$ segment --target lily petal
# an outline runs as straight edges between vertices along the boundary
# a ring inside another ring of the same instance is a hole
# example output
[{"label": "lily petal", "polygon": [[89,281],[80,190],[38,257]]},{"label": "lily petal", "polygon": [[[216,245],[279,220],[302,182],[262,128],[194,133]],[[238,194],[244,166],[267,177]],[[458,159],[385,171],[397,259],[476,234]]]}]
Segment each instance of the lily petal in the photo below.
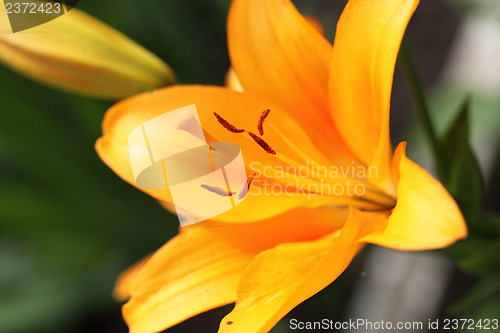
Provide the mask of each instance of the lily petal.
[{"label": "lily petal", "polygon": [[129,299],[131,295],[131,290],[136,277],[138,273],[147,262],[151,258],[152,254],[150,254],[140,260],[123,272],[119,276],[115,284],[115,287],[113,291],[113,298],[117,301],[125,301]]},{"label": "lily petal", "polygon": [[129,326],[131,333],[151,333],[161,331],[190,317],[222,305],[234,302],[236,298],[236,286],[245,268],[254,258],[256,254],[283,242],[313,240],[342,227],[347,214],[345,210],[314,210],[298,209],[274,218],[249,224],[223,224],[206,222],[180,229],[181,233],[157,251],[138,273],[130,288],[131,299],[123,308],[124,317]]},{"label": "lily petal", "polygon": [[328,113],[328,72],[332,49],[331,44],[300,14],[289,0],[234,0],[231,6],[228,18],[228,46],[232,65],[245,91],[251,91],[271,99],[281,105],[293,117],[320,146],[323,152],[332,154],[345,153],[344,144],[334,129],[332,120]]},{"label": "lily petal", "polygon": [[[395,65],[401,41],[408,23],[418,4],[418,0],[386,0],[382,1],[364,0],[349,0],[338,22],[331,63],[329,87],[331,112],[335,123],[344,140],[355,154],[367,165],[374,165],[373,160],[378,151],[377,161],[390,162],[389,127],[389,113],[391,90]],[[381,165],[387,169],[388,165]]]},{"label": "lily petal", "polygon": [[[225,86],[234,90],[242,92],[243,91],[243,87],[232,66],[228,71],[225,78]],[[303,16],[311,26],[319,33],[323,36],[326,36],[326,31],[323,25],[319,19],[314,16],[310,15]]]},{"label": "lily petal", "polygon": [[246,270],[238,287],[236,307],[221,322],[219,332],[257,333],[262,332],[267,332],[285,315],[297,305],[318,292],[335,280],[347,267],[356,253],[362,248],[357,240],[365,225],[369,224],[375,215],[362,212],[355,209],[350,209],[348,218],[342,230],[328,235],[318,240],[306,242],[282,244],[274,248],[259,254]]},{"label": "lily petal", "polygon": [[311,26],[319,33],[323,36],[326,36],[326,31],[322,23],[317,17],[310,15],[305,15],[304,17]]},{"label": "lily petal", "polygon": [[[119,32],[77,9],[73,9],[65,14],[44,24],[16,33],[11,32],[7,15],[4,10],[0,11],[0,60],[13,69],[39,82],[64,90],[100,98],[119,99],[152,89],[173,84],[176,80],[171,68],[147,50]],[[39,4],[44,1],[33,0]]]},{"label": "lily petal", "polygon": [[442,185],[419,166],[405,156],[405,143],[401,143],[396,152],[392,165],[399,166],[399,181],[397,189],[398,202],[389,218],[386,226],[380,223],[379,232],[374,232],[361,239],[363,241],[399,250],[428,250],[446,247],[458,240],[467,237],[467,228],[463,217],[455,201]]}]

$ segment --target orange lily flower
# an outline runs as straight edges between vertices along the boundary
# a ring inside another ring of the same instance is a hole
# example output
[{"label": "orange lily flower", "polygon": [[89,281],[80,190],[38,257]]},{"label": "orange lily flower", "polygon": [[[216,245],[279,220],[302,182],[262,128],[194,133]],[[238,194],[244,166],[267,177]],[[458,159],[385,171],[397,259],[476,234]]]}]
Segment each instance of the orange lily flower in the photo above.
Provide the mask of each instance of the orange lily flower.
[{"label": "orange lily flower", "polygon": [[[95,145],[102,160],[127,182],[134,184],[127,144],[128,134],[143,122],[168,111],[192,104],[196,105],[205,134],[211,141],[236,142],[241,148],[249,174],[256,174],[245,200],[231,210],[210,220],[182,228],[180,233],[148,259],[138,264],[122,275],[115,291],[117,296],[130,299],[123,307],[124,317],[132,333],[158,332],[204,311],[236,301],[235,307],[221,322],[219,332],[267,332],[293,308],[331,283],[342,273],[366,242],[401,250],[424,250],[445,247],[468,234],[460,209],[441,184],[405,156],[406,143],[401,143],[393,154],[389,138],[389,107],[394,66],[405,29],[419,0],[349,0],[339,21],[333,47],[287,0],[233,0],[228,19],[228,44],[233,71],[228,76],[229,87],[195,86],[176,86],[145,93],[118,103],[109,110],[103,122],[103,135]],[[168,190],[144,190],[168,207],[172,208],[172,199]],[[247,130],[242,133],[233,133],[214,116],[214,112],[235,127]],[[363,189],[363,193],[349,193],[349,184]],[[265,194],[269,188],[287,189],[279,194]],[[344,189],[342,193],[326,191],[336,186]],[[332,166],[343,171],[331,174]],[[265,111],[268,118],[259,122]],[[354,173],[346,170],[369,170]]]}]

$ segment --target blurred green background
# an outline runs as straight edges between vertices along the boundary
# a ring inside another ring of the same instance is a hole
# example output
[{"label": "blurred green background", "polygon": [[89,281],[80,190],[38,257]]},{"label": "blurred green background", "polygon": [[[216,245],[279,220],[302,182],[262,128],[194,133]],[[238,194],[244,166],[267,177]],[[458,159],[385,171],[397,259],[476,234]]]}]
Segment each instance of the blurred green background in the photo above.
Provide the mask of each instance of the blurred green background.
[{"label": "blurred green background", "polygon": [[[99,160],[93,148],[94,143],[101,133],[100,123],[106,110],[113,103],[63,93],[34,83],[0,65],[0,332],[12,333],[75,332],[127,332],[118,304],[111,299],[113,284],[119,273],[137,260],[156,249],[178,232],[178,220],[149,197],[122,181]],[[229,65],[226,46],[225,21],[230,0],[147,1],[127,0],[116,1],[102,0],[93,2],[81,1],[77,6],[121,31],[159,56],[173,68],[181,83],[222,84]],[[444,128],[454,116],[465,94],[463,88],[439,83],[441,71],[447,61],[452,43],[465,17],[475,11],[476,5],[463,1],[422,0],[421,5],[409,28],[408,38],[422,76],[433,102],[433,110],[443,110],[434,114],[439,128]],[[355,285],[363,279],[362,268],[367,249],[338,281],[294,310],[290,316],[298,318],[319,319],[323,318],[340,319],[345,315],[345,305]],[[395,142],[410,140],[410,154],[424,162],[429,153],[416,123],[410,100],[401,76],[397,72],[392,103],[392,129]],[[474,94],[472,113],[476,145],[488,139],[497,152],[500,119],[499,94]],[[345,3],[341,0],[303,0],[295,2],[301,10],[318,16],[326,26],[329,39],[333,38],[335,24]],[[231,310],[230,306],[204,314],[174,328],[170,332],[215,331],[223,314]],[[446,317],[446,308],[457,300],[474,283],[474,279],[456,271],[448,292],[453,295],[440,306]],[[498,210],[498,187],[491,185],[488,189],[486,201],[490,209]],[[489,184],[498,184],[499,157],[489,160]],[[282,322],[276,328],[276,332],[287,332],[287,322]],[[493,284],[497,293],[500,286]],[[498,308],[498,297],[493,300]]]}]

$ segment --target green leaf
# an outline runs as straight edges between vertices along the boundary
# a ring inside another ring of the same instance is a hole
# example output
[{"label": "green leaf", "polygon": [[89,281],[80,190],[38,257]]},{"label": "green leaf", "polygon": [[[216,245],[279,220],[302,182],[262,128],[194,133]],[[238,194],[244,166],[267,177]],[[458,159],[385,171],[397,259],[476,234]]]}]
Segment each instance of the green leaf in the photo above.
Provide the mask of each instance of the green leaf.
[{"label": "green leaf", "polygon": [[449,310],[452,314],[458,314],[476,307],[481,303],[492,297],[498,297],[500,293],[500,275],[495,275],[481,280],[469,290],[463,298],[457,303],[452,306]]},{"label": "green leaf", "polygon": [[[460,246],[457,248],[462,249],[462,258],[459,262],[459,265],[462,270],[473,276],[480,277],[487,277],[493,275],[500,275],[500,267],[497,262],[500,262],[500,239],[497,235],[497,239],[493,241],[471,236],[471,239],[481,240],[482,245],[478,245],[477,241],[475,250],[472,243],[469,247]],[[462,243],[469,243],[469,238],[467,241]]]},{"label": "green leaf", "polygon": [[481,170],[469,140],[470,135],[469,112],[469,99],[465,101],[457,117],[445,134],[441,142],[445,167],[445,173],[443,181],[444,185],[456,200],[471,228],[480,230],[486,232],[480,223],[482,212],[481,206],[484,192],[484,184]]}]

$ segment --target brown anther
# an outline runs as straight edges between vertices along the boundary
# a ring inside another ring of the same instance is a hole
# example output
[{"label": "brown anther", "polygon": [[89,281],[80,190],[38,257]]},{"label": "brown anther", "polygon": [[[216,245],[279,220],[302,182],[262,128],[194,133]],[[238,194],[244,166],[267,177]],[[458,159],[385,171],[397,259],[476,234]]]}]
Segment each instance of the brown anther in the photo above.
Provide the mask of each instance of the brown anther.
[{"label": "brown anther", "polygon": [[267,153],[271,154],[276,155],[276,151],[271,148],[268,143],[258,136],[251,132],[248,132],[249,134],[256,143],[264,149]]},{"label": "brown anther", "polygon": [[232,325],[233,323],[233,321],[227,321],[227,325]]},{"label": "brown anther", "polygon": [[261,136],[264,134],[263,125],[264,120],[266,119],[270,112],[270,109],[267,109],[262,112],[262,113],[258,123],[258,129]]},{"label": "brown anther", "polygon": [[226,190],[222,188],[214,186],[206,185],[207,184],[203,184],[200,186],[214,193],[224,197],[228,197],[233,195],[237,193],[234,192],[230,192],[230,193]]},{"label": "brown anther", "polygon": [[249,177],[247,179],[246,183],[243,188],[238,197],[240,200],[244,198],[247,195],[250,188],[252,182],[256,174],[256,172]]},{"label": "brown anther", "polygon": [[234,133],[241,133],[245,131],[244,129],[239,129],[231,124],[214,111],[213,113],[221,125],[225,128]]}]

